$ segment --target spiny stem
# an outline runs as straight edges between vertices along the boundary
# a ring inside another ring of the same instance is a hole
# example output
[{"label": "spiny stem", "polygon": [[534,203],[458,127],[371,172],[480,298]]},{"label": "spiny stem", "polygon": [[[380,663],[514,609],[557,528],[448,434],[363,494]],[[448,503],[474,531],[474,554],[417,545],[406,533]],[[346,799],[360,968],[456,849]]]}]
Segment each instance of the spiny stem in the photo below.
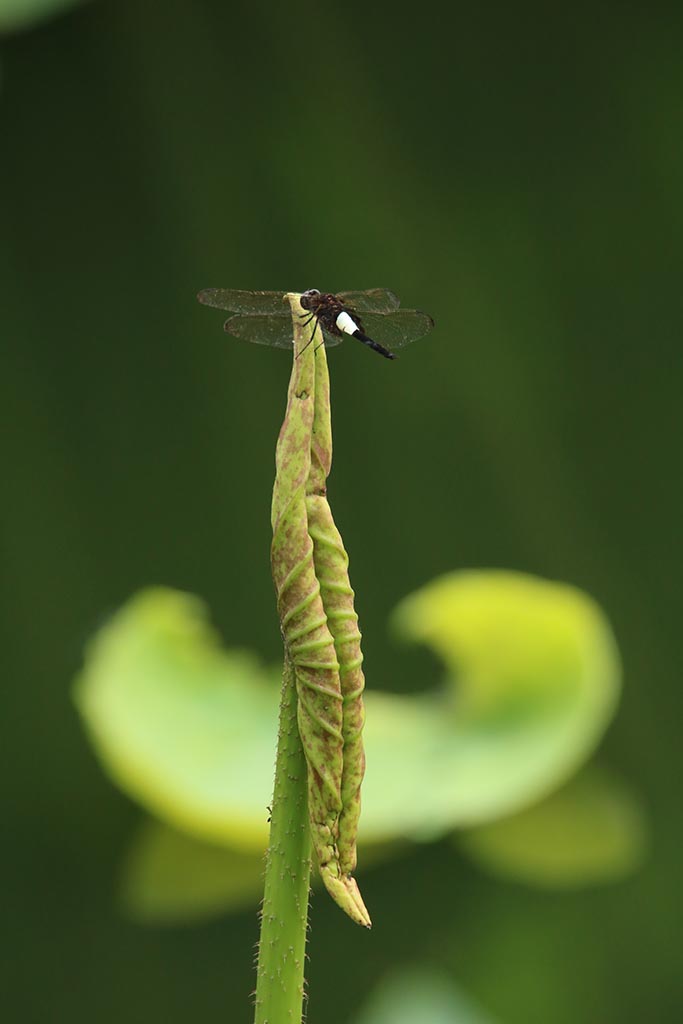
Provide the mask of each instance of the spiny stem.
[{"label": "spiny stem", "polygon": [[284,665],[275,782],[271,819],[270,842],[267,857],[264,898],[261,915],[261,934],[259,943],[255,1013],[255,1024],[301,1024],[304,995],[304,968],[310,870],[310,836],[307,807],[307,769],[297,725],[297,701],[294,668],[287,657]]},{"label": "spiny stem", "polygon": [[299,295],[288,294],[293,320],[293,364],[286,412],[276,450],[276,475],[271,514],[273,533],[271,561],[285,655],[276,774],[259,949],[255,1024],[300,1024],[304,994],[304,960],[312,844],[324,884],[335,901],[357,923],[370,928],[370,919],[352,873],[355,866],[355,845],[364,762],[361,733],[363,723],[360,639],[347,570],[348,560],[326,500],[326,481],[332,458],[328,372],[324,348],[317,355],[313,340],[315,318],[302,319]]}]

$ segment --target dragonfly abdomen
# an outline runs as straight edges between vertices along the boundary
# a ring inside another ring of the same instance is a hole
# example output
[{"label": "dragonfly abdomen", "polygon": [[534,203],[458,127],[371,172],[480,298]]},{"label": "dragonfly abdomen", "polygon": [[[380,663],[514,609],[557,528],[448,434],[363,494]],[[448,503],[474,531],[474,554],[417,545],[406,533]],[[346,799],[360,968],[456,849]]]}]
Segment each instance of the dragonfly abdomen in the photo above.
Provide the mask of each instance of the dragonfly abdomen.
[{"label": "dragonfly abdomen", "polygon": [[338,329],[343,332],[354,336],[361,328],[353,319],[347,311],[343,310],[338,315],[335,322]]},{"label": "dragonfly abdomen", "polygon": [[336,318],[335,323],[336,327],[342,332],[354,337],[386,358],[395,359],[396,357],[393,353],[367,336],[362,329],[361,325],[355,321],[347,311],[342,310]]}]

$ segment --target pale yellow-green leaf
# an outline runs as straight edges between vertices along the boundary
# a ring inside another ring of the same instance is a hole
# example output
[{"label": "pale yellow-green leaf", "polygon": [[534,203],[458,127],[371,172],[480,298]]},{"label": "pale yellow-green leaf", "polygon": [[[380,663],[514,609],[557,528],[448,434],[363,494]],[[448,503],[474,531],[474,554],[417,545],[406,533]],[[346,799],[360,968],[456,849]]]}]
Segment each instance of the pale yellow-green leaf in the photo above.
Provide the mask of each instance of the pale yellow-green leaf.
[{"label": "pale yellow-green leaf", "polygon": [[[433,645],[447,661],[448,685],[423,696],[402,696],[366,691],[366,742],[368,769],[363,789],[360,841],[365,844],[404,838],[425,840],[464,825],[489,821],[528,805],[563,782],[592,752],[613,712],[618,692],[619,668],[615,645],[605,618],[592,600],[573,588],[517,574],[474,572],[444,578],[407,599],[398,610],[395,626],[403,636]],[[76,691],[77,702],[100,760],[118,784],[157,817],[196,836],[241,850],[261,853],[268,839],[264,810],[272,795],[279,675],[248,654],[224,649],[207,623],[204,604],[188,595],[158,587],[135,596],[92,641]]]},{"label": "pale yellow-green leaf", "polygon": [[[447,669],[445,693],[439,697],[417,698],[405,704],[395,697],[381,697],[384,707],[368,710],[368,761],[373,764],[364,793],[365,806],[384,818],[399,812],[401,803],[409,818],[415,803],[426,826],[440,822],[461,825],[490,820],[530,803],[562,782],[583,763],[596,746],[615,710],[621,677],[617,649],[610,627],[597,604],[576,588],[517,573],[497,571],[458,572],[436,580],[402,602],[394,615],[393,626],[400,637],[427,644],[441,656]],[[376,788],[390,764],[393,770],[385,782],[381,802]]]},{"label": "pale yellow-green leaf", "polygon": [[475,570],[455,572],[438,578],[403,600],[394,613],[394,628],[400,636],[428,645],[440,655],[457,684],[458,713],[470,719],[499,721],[530,707],[561,705],[581,694],[587,707],[609,713],[614,703],[618,680],[615,644],[601,610],[586,594],[576,588],[516,572]]},{"label": "pale yellow-green leaf", "polygon": [[122,902],[129,916],[139,921],[152,924],[172,924],[205,919],[223,911],[257,907],[262,894],[264,858],[254,853],[245,853],[200,840],[150,818],[141,825],[134,837],[125,859],[121,883]]},{"label": "pale yellow-green leaf", "polygon": [[85,669],[76,684],[75,698],[93,743],[106,769],[120,786],[156,816],[179,829],[244,850],[262,852],[267,841],[266,808],[272,797],[280,672],[265,669],[251,654],[224,650],[206,620],[205,605],[190,595],[157,587],[142,592],[128,602],[96,636],[87,650]]},{"label": "pale yellow-green leaf", "polygon": [[623,783],[592,766],[539,803],[516,814],[459,834],[458,843],[483,867],[502,877],[536,886],[553,888],[574,887],[621,879],[638,867],[644,854],[646,829],[639,805]]}]

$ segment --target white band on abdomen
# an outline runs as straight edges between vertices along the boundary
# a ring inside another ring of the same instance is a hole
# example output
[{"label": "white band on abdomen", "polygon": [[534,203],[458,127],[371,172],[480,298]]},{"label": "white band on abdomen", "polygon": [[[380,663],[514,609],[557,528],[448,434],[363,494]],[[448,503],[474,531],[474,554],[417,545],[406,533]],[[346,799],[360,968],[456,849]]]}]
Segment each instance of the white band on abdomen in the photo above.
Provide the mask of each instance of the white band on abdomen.
[{"label": "white band on abdomen", "polygon": [[337,316],[336,322],[336,326],[343,332],[353,335],[360,328],[354,322],[350,315],[347,312],[343,311]]}]

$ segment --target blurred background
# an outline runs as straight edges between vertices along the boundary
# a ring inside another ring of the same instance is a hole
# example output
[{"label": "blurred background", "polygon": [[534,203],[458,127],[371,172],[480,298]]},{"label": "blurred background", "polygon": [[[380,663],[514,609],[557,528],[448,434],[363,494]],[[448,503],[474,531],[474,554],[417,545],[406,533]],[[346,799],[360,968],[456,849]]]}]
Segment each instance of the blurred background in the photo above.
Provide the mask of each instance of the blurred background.
[{"label": "blurred background", "polygon": [[[131,592],[151,582],[172,585],[206,597],[225,640],[277,661],[280,647],[268,562],[274,451],[291,363],[286,353],[242,344],[221,333],[221,315],[196,305],[196,290],[211,286],[329,290],[386,286],[435,317],[437,329],[392,365],[350,341],[330,354],[336,455],[329,491],[351,560],[370,686],[408,693],[431,683],[431,661],[395,648],[386,631],[387,614],[406,593],[444,571],[470,566],[508,567],[577,584],[600,601],[613,623],[625,665],[625,698],[604,746],[611,763],[631,779],[651,818],[652,850],[643,870],[619,884],[570,893],[542,892],[485,877],[444,843],[427,846],[364,877],[363,892],[377,926],[360,936],[322,896],[314,899],[309,1019],[349,1022],[387,970],[420,959],[445,970],[501,1024],[605,1024],[682,1019],[678,892],[680,888],[680,542],[681,244],[683,185],[681,18],[669,5],[546,8],[423,4],[419,8],[332,2],[263,5],[175,0],[161,6],[122,0],[63,5],[0,0],[0,347],[3,739],[3,1004],[11,1021],[249,1021],[257,922],[253,911],[182,929],[140,928],[121,917],[114,897],[120,855],[140,811],[105,780],[70,702],[70,686],[88,636]],[[354,982],[333,985],[342,961]]]}]

